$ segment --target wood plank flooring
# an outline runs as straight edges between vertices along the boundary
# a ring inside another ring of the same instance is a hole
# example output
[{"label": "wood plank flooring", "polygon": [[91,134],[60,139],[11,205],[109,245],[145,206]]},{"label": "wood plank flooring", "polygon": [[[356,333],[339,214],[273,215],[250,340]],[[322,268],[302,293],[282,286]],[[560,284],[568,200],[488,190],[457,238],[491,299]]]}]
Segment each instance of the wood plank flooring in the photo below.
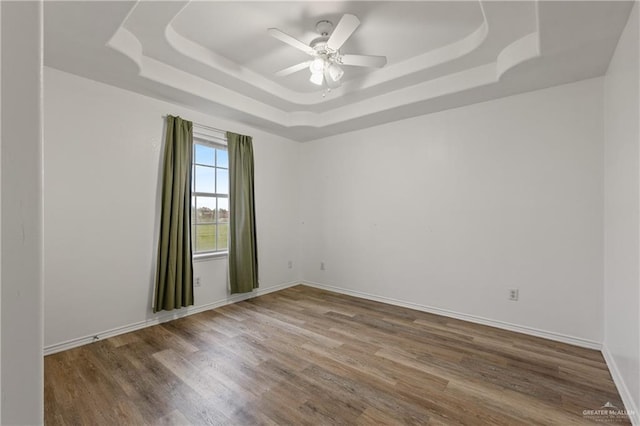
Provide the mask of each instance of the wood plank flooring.
[{"label": "wood plank flooring", "polygon": [[[441,425],[592,424],[596,419],[583,416],[583,410],[595,410],[609,402],[623,410],[622,403],[600,352],[421,312],[301,286],[295,287],[45,357],[45,423],[49,425],[199,425],[212,424],[239,425],[420,424]],[[630,424],[624,419],[617,424]]]}]

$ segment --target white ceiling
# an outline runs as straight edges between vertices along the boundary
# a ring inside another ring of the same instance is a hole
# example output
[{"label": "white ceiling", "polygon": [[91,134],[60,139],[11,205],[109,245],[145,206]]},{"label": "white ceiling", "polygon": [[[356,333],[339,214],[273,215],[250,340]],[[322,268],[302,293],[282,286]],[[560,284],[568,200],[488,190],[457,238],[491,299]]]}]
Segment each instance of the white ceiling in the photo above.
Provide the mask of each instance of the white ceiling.
[{"label": "white ceiling", "polygon": [[[373,1],[334,2],[326,1],[173,1],[169,2],[85,1],[46,1],[44,12],[45,34],[45,65],[245,123],[301,142],[377,124],[604,74],[631,9],[632,1],[506,1]],[[345,53],[387,56],[388,64],[381,70],[346,66],[342,87],[328,92],[309,82],[308,69],[286,77],[275,77],[275,72],[308,59],[305,54],[267,35],[267,28],[275,27],[308,44],[316,36],[315,23],[326,18],[336,24],[344,13],[357,15],[362,24],[340,50]]]}]

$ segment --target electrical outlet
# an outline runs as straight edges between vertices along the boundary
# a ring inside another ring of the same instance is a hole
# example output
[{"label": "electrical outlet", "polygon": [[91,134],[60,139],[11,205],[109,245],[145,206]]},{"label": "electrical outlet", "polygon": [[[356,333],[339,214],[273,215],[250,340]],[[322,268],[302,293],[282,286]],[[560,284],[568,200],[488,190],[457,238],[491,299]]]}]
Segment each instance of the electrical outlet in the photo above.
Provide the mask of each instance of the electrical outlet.
[{"label": "electrical outlet", "polygon": [[320,270],[324,271],[325,269],[325,264],[326,263],[322,262],[320,264]]},{"label": "electrical outlet", "polygon": [[194,281],[194,286],[196,287],[200,287],[201,285],[200,277],[196,277]]},{"label": "electrical outlet", "polygon": [[508,299],[512,301],[518,301],[519,297],[519,289],[509,289],[509,295]]},{"label": "electrical outlet", "polygon": [[293,267],[293,263],[290,259],[288,262],[288,269],[292,269]]}]

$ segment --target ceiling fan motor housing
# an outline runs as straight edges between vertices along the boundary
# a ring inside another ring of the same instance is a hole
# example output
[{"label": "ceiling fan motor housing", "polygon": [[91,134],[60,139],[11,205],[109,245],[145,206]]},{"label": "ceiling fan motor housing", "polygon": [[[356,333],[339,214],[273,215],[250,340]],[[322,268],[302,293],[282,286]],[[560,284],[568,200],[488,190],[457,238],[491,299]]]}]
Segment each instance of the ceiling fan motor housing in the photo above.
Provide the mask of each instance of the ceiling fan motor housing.
[{"label": "ceiling fan motor housing", "polygon": [[326,45],[328,38],[329,37],[323,36],[314,39],[310,42],[310,46],[317,52],[319,53],[323,53],[326,49]]}]

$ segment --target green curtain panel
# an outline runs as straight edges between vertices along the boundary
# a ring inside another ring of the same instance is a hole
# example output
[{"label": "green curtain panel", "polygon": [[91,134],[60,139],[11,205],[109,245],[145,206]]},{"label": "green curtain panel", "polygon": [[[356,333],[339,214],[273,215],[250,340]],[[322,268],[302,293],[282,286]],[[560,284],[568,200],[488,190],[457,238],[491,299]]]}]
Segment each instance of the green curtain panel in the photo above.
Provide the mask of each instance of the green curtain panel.
[{"label": "green curtain panel", "polygon": [[166,123],[166,135],[162,184],[161,218],[157,265],[154,312],[179,308],[193,305],[193,267],[192,262],[190,210],[191,202],[192,126],[192,122],[184,120],[179,117],[168,116]]},{"label": "green curtain panel", "polygon": [[246,293],[258,288],[258,265],[255,214],[254,179],[254,167],[252,141],[252,137],[227,132],[227,137],[229,160],[230,191],[229,198],[230,207],[229,242],[229,276],[231,293]]}]

